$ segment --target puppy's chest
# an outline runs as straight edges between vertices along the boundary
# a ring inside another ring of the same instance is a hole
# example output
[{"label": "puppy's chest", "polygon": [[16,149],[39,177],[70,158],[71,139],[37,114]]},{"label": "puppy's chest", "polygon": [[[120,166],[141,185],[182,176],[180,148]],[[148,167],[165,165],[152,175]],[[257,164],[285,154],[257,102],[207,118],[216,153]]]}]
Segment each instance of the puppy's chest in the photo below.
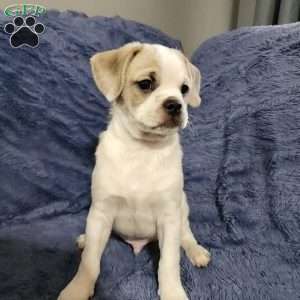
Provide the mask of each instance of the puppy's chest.
[{"label": "puppy's chest", "polygon": [[156,234],[156,221],[164,202],[168,202],[163,198],[168,196],[178,187],[180,180],[179,171],[174,169],[174,165],[169,165],[168,160],[165,160],[159,155],[151,157],[142,153],[127,153],[125,157],[119,161],[115,158],[107,164],[107,169],[112,179],[108,188],[111,193],[120,196],[118,203],[118,212],[113,227],[114,231],[126,240],[135,240],[131,243],[137,253],[143,246],[143,242],[136,241],[142,239],[152,239]]},{"label": "puppy's chest", "polygon": [[179,170],[173,167],[168,160],[163,158],[160,154],[151,156],[144,153],[137,153],[124,153],[120,156],[112,157],[110,161],[108,162],[106,167],[107,171],[110,175],[111,180],[109,186],[109,188],[123,196],[132,200],[141,201],[146,199],[155,197],[155,194],[160,193],[172,187],[175,183],[179,181]]},{"label": "puppy's chest", "polygon": [[183,185],[180,148],[176,146],[168,149],[144,149],[141,147],[132,147],[118,143],[113,139],[109,140],[109,144],[105,138],[102,145],[100,144],[96,153],[97,162],[93,175],[93,185],[94,191],[100,190],[106,196],[102,199],[114,199],[117,209],[113,227],[114,231],[125,239],[152,239],[156,234],[156,223],[157,217],[161,212],[163,207],[167,207],[169,202],[175,199],[180,193]]}]

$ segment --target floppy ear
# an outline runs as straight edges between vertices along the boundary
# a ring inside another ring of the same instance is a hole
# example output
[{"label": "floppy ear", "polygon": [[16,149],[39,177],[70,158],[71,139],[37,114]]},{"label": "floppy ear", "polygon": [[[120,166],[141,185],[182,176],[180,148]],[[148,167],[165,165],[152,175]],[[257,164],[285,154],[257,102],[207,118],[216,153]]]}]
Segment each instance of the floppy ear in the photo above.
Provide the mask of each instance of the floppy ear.
[{"label": "floppy ear", "polygon": [[130,62],[133,58],[142,48],[142,44],[138,42],[132,42],[120,48],[113,50],[98,53],[91,57],[90,61],[92,70],[92,74],[96,84],[99,89],[107,99],[111,102],[117,99],[120,95],[124,86],[127,68]]},{"label": "floppy ear", "polygon": [[201,101],[201,99],[199,95],[200,91],[201,81],[201,75],[199,69],[188,61],[188,63],[187,61],[190,76],[192,85],[190,89],[190,93],[187,96],[187,103],[193,107],[197,107],[200,105]]}]

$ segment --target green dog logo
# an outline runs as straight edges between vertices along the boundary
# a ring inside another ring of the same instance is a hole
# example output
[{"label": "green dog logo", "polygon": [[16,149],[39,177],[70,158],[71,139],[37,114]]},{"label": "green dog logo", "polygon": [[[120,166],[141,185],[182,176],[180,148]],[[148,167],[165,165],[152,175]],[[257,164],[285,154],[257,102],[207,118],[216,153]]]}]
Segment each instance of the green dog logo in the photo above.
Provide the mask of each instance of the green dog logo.
[{"label": "green dog logo", "polygon": [[14,17],[13,22],[7,23],[4,27],[4,31],[10,35],[10,45],[14,48],[18,48],[22,46],[28,46],[34,48],[38,46],[39,42],[39,35],[44,32],[45,27],[43,24],[36,21],[36,17],[46,14],[46,8],[40,5],[26,4],[14,4],[16,5],[11,5],[5,8],[4,12],[5,16]]},{"label": "green dog logo", "polygon": [[46,8],[43,6],[35,4],[14,4],[6,7],[4,11],[4,14],[9,17],[24,16],[32,15],[38,17],[45,14],[46,12]]}]

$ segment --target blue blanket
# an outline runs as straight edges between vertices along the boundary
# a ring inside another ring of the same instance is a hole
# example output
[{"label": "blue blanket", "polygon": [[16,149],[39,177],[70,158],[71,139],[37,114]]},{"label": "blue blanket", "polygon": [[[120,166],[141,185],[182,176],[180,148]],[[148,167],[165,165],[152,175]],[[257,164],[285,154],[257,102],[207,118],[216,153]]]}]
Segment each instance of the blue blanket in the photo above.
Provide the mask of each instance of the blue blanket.
[{"label": "blue blanket", "polygon": [[[203,72],[202,107],[191,112],[191,124],[183,133],[185,185],[191,209],[191,223],[197,239],[212,251],[213,257],[212,265],[202,270],[194,268],[183,254],[181,264],[183,283],[191,299],[288,299],[295,300],[300,298],[300,183],[299,97],[300,91],[299,79],[300,25],[284,27],[244,29],[218,37],[207,42],[194,54],[193,61]],[[0,300],[25,300],[56,299],[59,292],[72,277],[79,263],[80,255],[74,243],[76,236],[83,232],[90,199],[90,177],[94,162],[94,153],[98,135],[107,125],[108,104],[92,82],[88,59],[95,52],[113,48],[134,40],[160,43],[179,49],[180,43],[149,27],[117,18],[89,18],[77,13],[60,13],[53,11],[38,19],[47,27],[40,37],[40,45],[34,49],[26,47],[12,49],[9,44],[9,36],[0,29],[0,59],[1,75],[0,98]],[[95,299],[120,300],[143,300],[158,299],[156,273],[158,258],[158,249],[155,243],[149,245],[138,256],[134,256],[129,246],[113,235],[105,251],[101,265],[101,275],[97,285]],[[0,16],[1,27],[10,20]]]}]

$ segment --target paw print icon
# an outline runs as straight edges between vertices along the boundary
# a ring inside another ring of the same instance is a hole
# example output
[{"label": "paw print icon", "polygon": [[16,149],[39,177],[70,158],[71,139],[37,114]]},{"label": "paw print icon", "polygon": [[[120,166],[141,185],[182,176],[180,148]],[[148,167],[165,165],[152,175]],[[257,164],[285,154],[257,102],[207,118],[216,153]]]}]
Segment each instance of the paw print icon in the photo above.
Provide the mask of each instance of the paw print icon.
[{"label": "paw print icon", "polygon": [[42,23],[36,23],[34,16],[29,16],[25,18],[18,16],[14,18],[13,23],[7,23],[4,28],[4,31],[8,34],[10,34],[10,43],[13,48],[17,48],[25,45],[33,48],[39,45],[39,34],[43,34],[45,27]]}]

